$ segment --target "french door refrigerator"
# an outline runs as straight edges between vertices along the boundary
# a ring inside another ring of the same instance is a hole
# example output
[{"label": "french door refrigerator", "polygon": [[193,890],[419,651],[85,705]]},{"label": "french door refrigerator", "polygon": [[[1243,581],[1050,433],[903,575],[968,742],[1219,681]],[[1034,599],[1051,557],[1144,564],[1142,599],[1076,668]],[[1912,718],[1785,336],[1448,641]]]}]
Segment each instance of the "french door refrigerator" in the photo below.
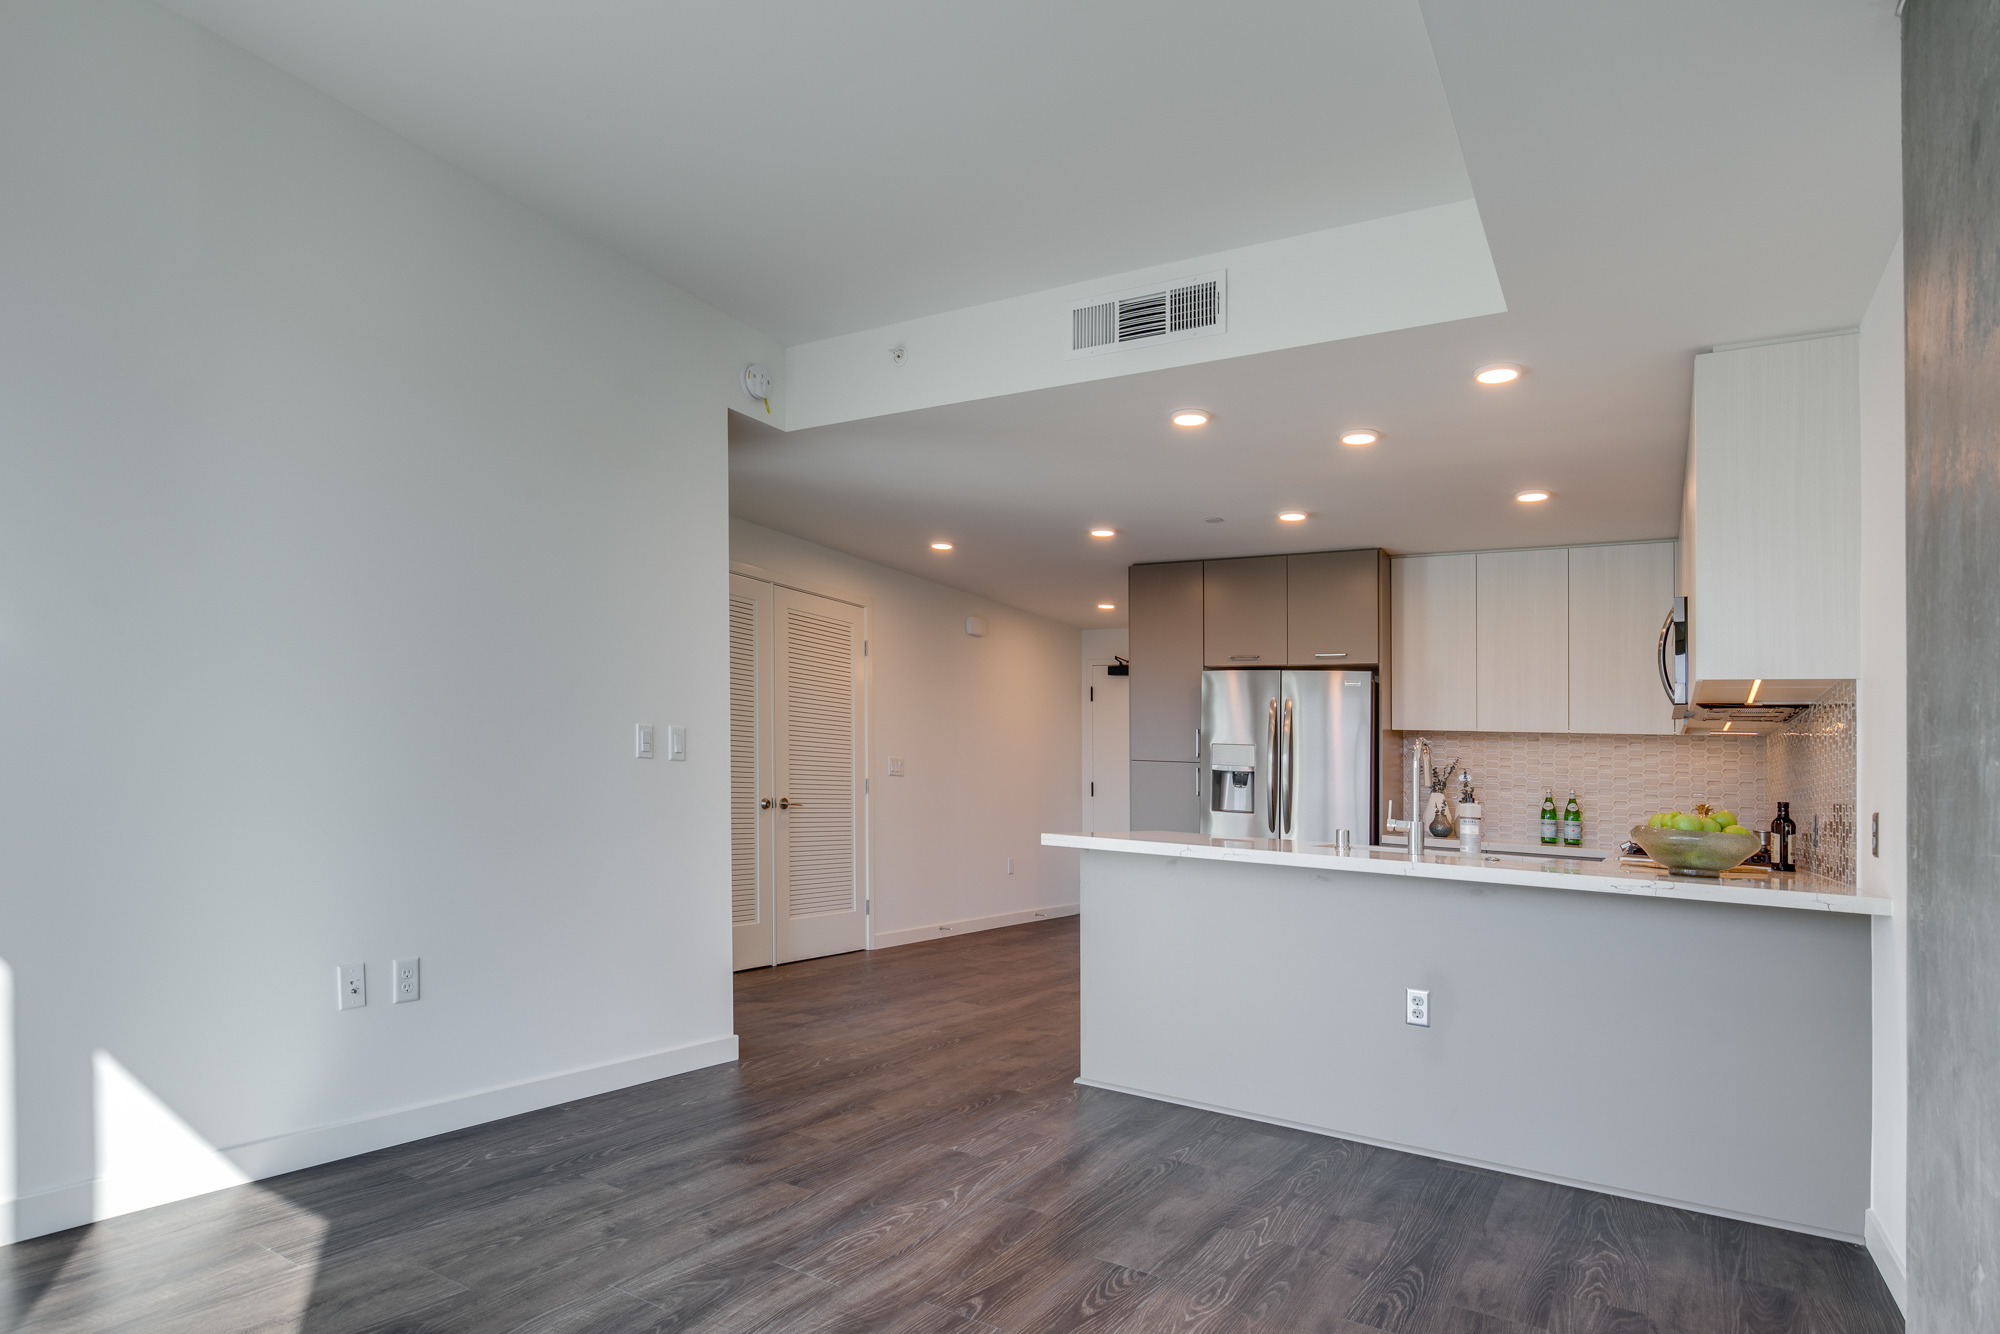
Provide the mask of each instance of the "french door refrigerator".
[{"label": "french door refrigerator", "polygon": [[1367,847],[1376,824],[1376,686],[1373,671],[1232,669],[1203,672],[1198,776],[1202,784],[1201,832],[1209,837],[1290,839],[1310,843],[1333,843],[1337,829],[1347,829],[1356,847]]}]

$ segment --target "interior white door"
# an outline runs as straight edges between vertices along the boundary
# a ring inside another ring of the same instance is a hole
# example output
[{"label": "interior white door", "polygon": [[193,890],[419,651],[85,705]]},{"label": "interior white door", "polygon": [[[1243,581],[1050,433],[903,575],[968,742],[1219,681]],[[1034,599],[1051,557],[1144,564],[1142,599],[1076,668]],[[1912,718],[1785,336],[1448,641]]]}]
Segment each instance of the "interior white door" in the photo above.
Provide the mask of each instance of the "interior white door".
[{"label": "interior white door", "polygon": [[864,857],[866,852],[862,815],[863,611],[857,606],[780,587],[774,589],[774,739],[773,758],[776,957],[779,963],[866,948]]},{"label": "interior white door", "polygon": [[729,599],[730,655],[730,816],[732,865],[733,967],[738,970],[771,965],[777,961],[773,901],[773,802],[771,798],[773,585],[731,574]]},{"label": "interior white door", "polygon": [[1086,790],[1087,830],[1094,832],[1123,832],[1130,831],[1129,676],[1109,676],[1105,665],[1092,665],[1089,680],[1089,773]]}]

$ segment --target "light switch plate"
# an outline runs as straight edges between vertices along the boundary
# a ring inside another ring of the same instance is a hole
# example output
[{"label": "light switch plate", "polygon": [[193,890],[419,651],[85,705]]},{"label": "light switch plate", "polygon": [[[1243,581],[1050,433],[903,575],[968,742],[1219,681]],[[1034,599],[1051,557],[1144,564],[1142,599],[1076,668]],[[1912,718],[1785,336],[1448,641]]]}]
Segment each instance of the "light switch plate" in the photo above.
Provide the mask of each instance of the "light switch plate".
[{"label": "light switch plate", "polygon": [[421,998],[421,962],[419,957],[413,956],[392,960],[393,1003],[399,1004],[417,1001]]},{"label": "light switch plate", "polygon": [[888,777],[904,777],[904,757],[890,756],[888,760]]},{"label": "light switch plate", "polygon": [[667,749],[666,758],[670,761],[686,761],[686,740],[687,728],[683,725],[669,725],[667,729]]},{"label": "light switch plate", "polygon": [[654,726],[641,724],[635,725],[634,742],[634,756],[638,759],[654,759]]},{"label": "light switch plate", "polygon": [[337,1008],[343,1010],[366,1006],[366,978],[365,963],[352,963],[337,966],[336,972],[337,992]]}]

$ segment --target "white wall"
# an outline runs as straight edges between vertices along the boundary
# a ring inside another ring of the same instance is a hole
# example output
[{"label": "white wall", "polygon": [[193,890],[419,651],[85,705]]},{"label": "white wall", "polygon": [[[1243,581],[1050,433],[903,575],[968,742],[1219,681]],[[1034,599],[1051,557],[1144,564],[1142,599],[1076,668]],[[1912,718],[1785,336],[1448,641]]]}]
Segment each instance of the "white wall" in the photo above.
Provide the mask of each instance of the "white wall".
[{"label": "white wall", "polygon": [[[1907,672],[1905,593],[1904,344],[1903,255],[1900,241],[1888,262],[1860,328],[1860,477],[1861,515],[1859,619],[1861,625],[1857,765],[1861,888],[1894,898],[1896,915],[1876,919],[1873,946],[1873,1147],[1868,1243],[1900,1303],[1906,1262],[1907,1039],[1906,1032],[1907,956],[1906,874]],[[1869,819],[1881,813],[1881,855],[1869,855]]]},{"label": "white wall", "polygon": [[[1077,900],[1076,853],[1040,846],[1041,833],[1069,829],[1080,802],[1077,758],[1082,744],[1077,709],[1080,631],[1001,604],[734,518],[729,525],[730,560],[776,582],[867,606],[872,940],[877,948],[937,937],[941,926],[970,931],[1032,918],[1036,909],[1072,911]],[[987,619],[987,635],[975,639],[963,630],[968,615]],[[905,777],[886,777],[889,756],[905,759]]]},{"label": "white wall", "polygon": [[[301,84],[156,7],[117,0],[29,0],[0,7],[0,783],[0,955],[13,980],[19,1232],[71,1226],[159,1184],[97,1178],[101,1115],[136,1106],[178,1122],[214,1164],[156,1163],[164,1181],[266,1174],[732,1057],[726,794],[726,412],[742,362],[780,356],[765,339],[514,204]],[[687,764],[632,760],[633,723],[689,723]],[[424,999],[391,1007],[387,964],[402,952],[424,958]],[[370,1005],[336,1012],[334,967],[367,961]],[[107,1068],[133,1083],[106,1112],[93,1082]]]}]

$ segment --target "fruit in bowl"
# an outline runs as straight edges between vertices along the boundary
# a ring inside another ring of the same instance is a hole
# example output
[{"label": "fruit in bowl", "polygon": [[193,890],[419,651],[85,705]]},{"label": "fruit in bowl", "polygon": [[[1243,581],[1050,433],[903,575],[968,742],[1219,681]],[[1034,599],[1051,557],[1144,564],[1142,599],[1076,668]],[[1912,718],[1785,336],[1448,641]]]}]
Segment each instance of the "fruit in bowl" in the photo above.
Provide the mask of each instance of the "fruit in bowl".
[{"label": "fruit in bowl", "polygon": [[1716,876],[1739,865],[1762,847],[1759,836],[1741,825],[1734,813],[1727,810],[1712,811],[1705,805],[1697,805],[1693,813],[1678,811],[1655,813],[1646,824],[1632,828],[1630,837],[1654,860],[1675,874],[1691,876]]}]

